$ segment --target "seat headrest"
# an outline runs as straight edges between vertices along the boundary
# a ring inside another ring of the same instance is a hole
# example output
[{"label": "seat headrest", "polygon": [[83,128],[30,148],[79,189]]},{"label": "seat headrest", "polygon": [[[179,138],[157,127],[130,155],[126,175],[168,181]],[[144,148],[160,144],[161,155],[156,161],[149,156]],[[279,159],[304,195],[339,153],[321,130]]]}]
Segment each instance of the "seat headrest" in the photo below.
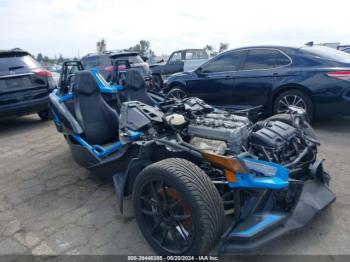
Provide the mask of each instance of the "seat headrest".
[{"label": "seat headrest", "polygon": [[99,87],[97,83],[92,75],[89,71],[80,71],[76,73],[75,74],[75,91],[86,95],[90,95],[94,93],[99,91]]},{"label": "seat headrest", "polygon": [[126,78],[125,82],[126,86],[130,87],[134,89],[139,89],[143,87],[144,87],[145,83],[144,78],[140,72],[136,69],[128,69],[126,72]]}]

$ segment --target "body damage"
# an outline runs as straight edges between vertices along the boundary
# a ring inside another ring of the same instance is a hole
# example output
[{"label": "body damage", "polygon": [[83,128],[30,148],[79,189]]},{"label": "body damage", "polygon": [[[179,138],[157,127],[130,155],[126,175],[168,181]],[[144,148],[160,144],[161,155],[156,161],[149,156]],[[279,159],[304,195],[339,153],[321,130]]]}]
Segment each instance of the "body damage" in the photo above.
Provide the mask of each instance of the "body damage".
[{"label": "body damage", "polygon": [[[265,120],[253,123],[247,117],[215,109],[197,98],[186,98],[181,100],[167,99],[151,105],[141,101],[125,100],[120,104],[118,126],[118,139],[109,145],[98,145],[90,143],[84,134],[84,130],[75,119],[75,114],[69,110],[69,101],[61,98],[65,95],[58,92],[50,95],[52,110],[55,116],[54,120],[58,130],[64,134],[76,161],[96,175],[112,177],[119,202],[119,207],[123,213],[124,207],[123,199],[135,193],[135,184],[140,184],[140,177],[152,175],[146,174],[149,167],[168,159],[184,159],[201,170],[211,181],[221,198],[220,203],[226,215],[232,217],[232,222],[222,236],[220,251],[226,253],[233,253],[250,251],[273,239],[301,228],[308,224],[314,216],[335,200],[335,196],[328,188],[330,176],[324,171],[322,161],[317,161],[317,150],[318,142],[312,129],[307,122],[305,114],[297,108],[290,108],[288,113],[274,116]],[[171,251],[154,248],[167,255]],[[131,92],[127,81],[126,79],[126,92]],[[173,192],[171,198],[176,198],[177,194]],[[184,211],[189,209],[183,205]],[[189,225],[184,227],[189,230]]]}]

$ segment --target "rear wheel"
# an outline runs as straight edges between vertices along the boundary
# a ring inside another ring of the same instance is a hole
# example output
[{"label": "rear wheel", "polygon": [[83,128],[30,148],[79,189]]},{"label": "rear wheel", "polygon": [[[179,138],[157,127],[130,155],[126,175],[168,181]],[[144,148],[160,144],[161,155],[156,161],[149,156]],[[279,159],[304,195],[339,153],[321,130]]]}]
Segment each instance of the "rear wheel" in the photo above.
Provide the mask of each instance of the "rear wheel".
[{"label": "rear wheel", "polygon": [[50,119],[51,115],[50,117],[50,113],[49,110],[42,110],[44,111],[40,111],[38,114],[38,115],[42,121],[46,121]]},{"label": "rear wheel", "polygon": [[289,106],[295,106],[301,108],[305,110],[311,122],[313,120],[314,114],[313,105],[311,100],[304,92],[297,90],[289,90],[284,92],[283,92],[276,97],[274,104],[274,114],[285,113],[288,109]]},{"label": "rear wheel", "polygon": [[210,179],[198,166],[184,159],[171,158],[156,163],[149,166],[142,171],[136,179],[133,190],[133,202],[134,210],[137,222],[144,237],[156,252],[162,255],[196,255],[208,253],[217,242],[222,233],[224,224],[224,212],[222,200],[216,188]]}]

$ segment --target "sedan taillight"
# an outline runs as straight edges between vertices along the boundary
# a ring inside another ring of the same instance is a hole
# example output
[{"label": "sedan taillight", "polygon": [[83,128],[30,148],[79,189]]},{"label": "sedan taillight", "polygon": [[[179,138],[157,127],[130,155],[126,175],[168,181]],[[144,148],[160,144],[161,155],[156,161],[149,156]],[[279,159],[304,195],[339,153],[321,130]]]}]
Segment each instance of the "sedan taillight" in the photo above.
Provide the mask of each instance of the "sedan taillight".
[{"label": "sedan taillight", "polygon": [[334,78],[350,81],[350,71],[333,71],[335,72],[329,72],[325,74],[328,76]]},{"label": "sedan taillight", "polygon": [[36,75],[46,77],[52,77],[52,73],[49,71],[42,69],[36,69],[32,71],[34,72],[33,73]]},{"label": "sedan taillight", "polygon": [[104,67],[105,72],[106,71],[111,72],[113,71],[113,66],[108,66]]}]

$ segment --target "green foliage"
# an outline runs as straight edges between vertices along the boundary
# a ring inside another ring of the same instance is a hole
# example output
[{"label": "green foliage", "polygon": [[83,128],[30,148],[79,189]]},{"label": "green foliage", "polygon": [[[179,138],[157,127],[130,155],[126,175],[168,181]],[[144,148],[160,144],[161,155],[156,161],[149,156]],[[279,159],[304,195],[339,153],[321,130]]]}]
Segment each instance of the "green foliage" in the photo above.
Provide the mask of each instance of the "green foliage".
[{"label": "green foliage", "polygon": [[216,56],[216,55],[225,51],[228,49],[229,45],[228,43],[220,43],[219,49],[217,50],[212,46],[207,44],[204,48],[209,54],[211,56]]},{"label": "green foliage", "polygon": [[130,47],[128,50],[130,51],[137,52],[143,57],[148,57],[153,56],[155,55],[154,51],[150,49],[150,42],[146,40],[141,40],[139,43],[134,46]]},{"label": "green foliage", "polygon": [[220,43],[219,51],[217,52],[221,53],[227,50],[229,46],[229,44],[227,43]]},{"label": "green foliage", "polygon": [[55,58],[50,58],[46,55],[41,54],[43,53],[38,53],[36,57],[36,60],[41,63],[44,64],[60,64],[67,60],[69,60],[68,58],[64,58],[62,54],[59,54],[59,57],[55,56]]}]

